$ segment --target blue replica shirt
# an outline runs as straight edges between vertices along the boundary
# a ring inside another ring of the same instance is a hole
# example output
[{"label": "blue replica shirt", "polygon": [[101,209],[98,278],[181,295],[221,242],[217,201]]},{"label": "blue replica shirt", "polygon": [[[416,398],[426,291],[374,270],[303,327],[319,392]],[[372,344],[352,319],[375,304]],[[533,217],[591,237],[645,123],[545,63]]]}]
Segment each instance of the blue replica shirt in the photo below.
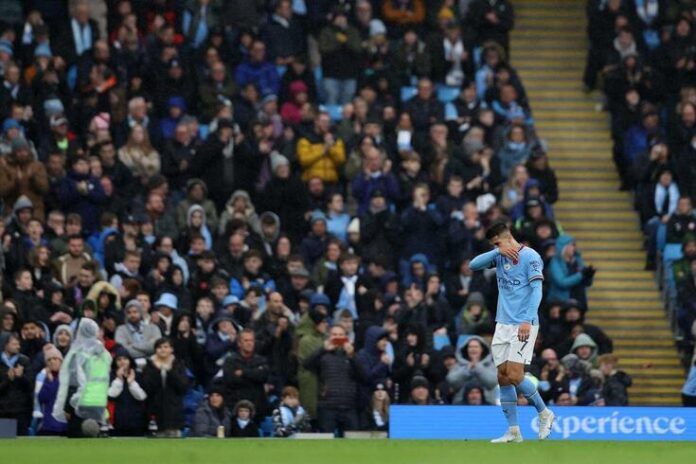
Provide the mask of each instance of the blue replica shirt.
[{"label": "blue replica shirt", "polygon": [[537,287],[541,295],[541,286],[532,283],[537,280],[539,285],[543,279],[543,262],[539,254],[531,248],[523,246],[519,252],[519,262],[515,262],[501,255],[496,257],[496,274],[499,292],[496,321],[500,323],[511,324],[519,324],[525,322],[530,322],[538,325],[538,308],[540,301],[535,295]]},{"label": "blue replica shirt", "polygon": [[515,262],[501,255],[497,249],[476,257],[471,263],[471,269],[475,271],[495,266],[499,292],[496,321],[500,323],[517,325],[527,321],[534,325],[538,324],[538,308],[541,301],[543,274],[543,261],[537,252],[527,246],[522,246],[519,252],[519,261]]}]

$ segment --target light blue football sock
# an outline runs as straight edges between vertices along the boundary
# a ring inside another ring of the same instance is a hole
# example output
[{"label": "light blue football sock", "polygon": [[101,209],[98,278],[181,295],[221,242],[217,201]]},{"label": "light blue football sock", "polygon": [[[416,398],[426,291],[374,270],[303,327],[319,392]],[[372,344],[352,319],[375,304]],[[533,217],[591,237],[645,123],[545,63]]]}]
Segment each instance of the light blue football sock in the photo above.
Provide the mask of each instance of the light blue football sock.
[{"label": "light blue football sock", "polygon": [[533,404],[537,411],[540,412],[546,409],[546,405],[538,392],[537,388],[533,382],[525,375],[524,379],[516,388],[517,391],[523,394],[530,404]]},{"label": "light blue football sock", "polygon": [[517,393],[514,385],[500,386],[500,397],[502,409],[505,416],[510,427],[519,426],[517,412]]}]

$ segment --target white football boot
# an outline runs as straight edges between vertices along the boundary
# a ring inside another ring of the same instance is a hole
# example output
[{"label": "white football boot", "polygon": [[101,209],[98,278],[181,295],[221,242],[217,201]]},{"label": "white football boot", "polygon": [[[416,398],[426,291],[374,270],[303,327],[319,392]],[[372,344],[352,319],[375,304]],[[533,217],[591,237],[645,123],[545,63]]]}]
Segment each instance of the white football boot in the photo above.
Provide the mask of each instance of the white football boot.
[{"label": "white football boot", "polygon": [[491,443],[499,444],[500,443],[519,443],[523,442],[523,438],[521,433],[519,427],[510,427],[503,436],[495,439],[491,440]]},{"label": "white football boot", "polygon": [[539,439],[544,440],[549,437],[551,433],[555,415],[550,409],[546,408],[546,409],[540,412],[538,416],[539,422]]}]

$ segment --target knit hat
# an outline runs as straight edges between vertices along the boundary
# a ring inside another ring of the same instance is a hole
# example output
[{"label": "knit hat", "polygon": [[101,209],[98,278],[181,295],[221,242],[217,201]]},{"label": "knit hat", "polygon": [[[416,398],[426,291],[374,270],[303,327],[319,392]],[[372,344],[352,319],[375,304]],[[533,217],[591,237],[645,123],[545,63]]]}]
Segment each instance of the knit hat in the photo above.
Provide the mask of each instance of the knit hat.
[{"label": "knit hat", "polygon": [[213,382],[209,387],[207,392],[208,396],[212,395],[213,394],[217,394],[224,397],[226,392],[224,386],[218,383]]},{"label": "knit hat", "polygon": [[292,95],[296,95],[300,93],[306,93],[308,92],[308,88],[304,81],[300,80],[296,80],[292,82],[291,82],[289,86],[289,90]]},{"label": "knit hat", "polygon": [[441,356],[442,360],[444,360],[448,358],[456,358],[455,348],[450,345],[443,347],[441,351]]},{"label": "knit hat", "polygon": [[331,302],[327,295],[320,293],[315,293],[310,300],[310,308],[314,308],[317,306],[325,306],[330,309],[331,305]]},{"label": "knit hat", "polygon": [[290,273],[290,277],[296,277],[311,278],[310,274],[307,269],[303,266],[291,272]]},{"label": "knit hat", "polygon": [[278,98],[277,95],[273,94],[268,94],[262,99],[260,103],[261,105],[262,106],[268,103],[275,101],[277,102]]},{"label": "knit hat", "polygon": [[277,151],[275,151],[270,154],[271,169],[274,174],[278,168],[282,166],[288,166],[290,163],[288,159]]},{"label": "knit hat", "polygon": [[315,210],[311,215],[310,219],[310,223],[312,226],[315,222],[319,221],[323,221],[326,225],[326,217],[324,213],[319,210]]},{"label": "knit hat", "polygon": [[50,58],[53,56],[52,53],[51,49],[48,43],[41,43],[36,46],[36,47],[34,51],[34,56],[35,58],[42,57],[46,57]]},{"label": "knit hat", "polygon": [[13,206],[13,212],[17,214],[20,210],[27,209],[33,209],[34,207],[33,202],[25,195],[21,195],[15,202]]},{"label": "knit hat", "polygon": [[168,99],[167,103],[167,107],[170,109],[173,107],[177,107],[181,109],[182,111],[186,111],[187,107],[185,99],[181,96],[173,96]]},{"label": "knit hat", "polygon": [[420,375],[415,375],[417,376],[414,376],[411,382],[411,389],[413,390],[417,388],[424,388],[429,389],[430,387],[429,381],[424,377]]},{"label": "knit hat", "polygon": [[13,140],[12,141],[11,146],[13,154],[14,153],[20,150],[26,150],[30,149],[29,143],[27,141],[24,137],[18,137]]},{"label": "knit hat", "polygon": [[143,305],[139,301],[135,299],[130,299],[126,304],[124,308],[124,312],[125,312],[131,307],[135,307],[139,312],[142,318],[142,316],[144,316],[145,309]]},{"label": "knit hat", "polygon": [[57,98],[51,98],[44,101],[43,106],[44,112],[47,118],[49,118],[52,116],[64,113],[64,106],[61,100]]},{"label": "knit hat", "polygon": [[51,128],[58,127],[62,125],[67,125],[68,123],[68,119],[61,115],[55,115],[50,117],[50,126]]},{"label": "knit hat", "polygon": [[199,185],[202,187],[206,195],[208,191],[206,183],[202,179],[198,178],[192,178],[187,181],[186,186],[186,191],[189,192],[194,186]]},{"label": "knit hat", "polygon": [[4,52],[12,56],[14,55],[14,48],[12,42],[6,39],[0,39],[0,52]]},{"label": "knit hat", "polygon": [[12,118],[6,118],[3,123],[2,130],[3,134],[12,129],[20,129],[20,131],[22,127],[16,119]]},{"label": "knit hat", "polygon": [[63,360],[63,356],[61,352],[53,345],[51,344],[46,344],[43,350],[44,355],[44,359],[45,361],[49,361],[50,359],[57,358],[61,360]]}]

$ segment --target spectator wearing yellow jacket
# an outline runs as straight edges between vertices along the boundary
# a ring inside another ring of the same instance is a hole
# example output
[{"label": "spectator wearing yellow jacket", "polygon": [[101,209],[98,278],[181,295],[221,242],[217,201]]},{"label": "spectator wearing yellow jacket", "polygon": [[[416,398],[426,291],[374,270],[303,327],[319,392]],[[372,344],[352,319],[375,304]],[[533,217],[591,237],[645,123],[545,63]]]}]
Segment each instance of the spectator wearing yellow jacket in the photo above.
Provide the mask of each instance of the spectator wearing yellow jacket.
[{"label": "spectator wearing yellow jacket", "polygon": [[345,146],[342,140],[335,137],[331,132],[329,113],[321,112],[316,117],[314,123],[314,131],[299,139],[297,146],[297,157],[302,170],[302,180],[307,181],[316,177],[320,178],[326,183],[336,183],[339,179],[339,170],[346,160]]}]

